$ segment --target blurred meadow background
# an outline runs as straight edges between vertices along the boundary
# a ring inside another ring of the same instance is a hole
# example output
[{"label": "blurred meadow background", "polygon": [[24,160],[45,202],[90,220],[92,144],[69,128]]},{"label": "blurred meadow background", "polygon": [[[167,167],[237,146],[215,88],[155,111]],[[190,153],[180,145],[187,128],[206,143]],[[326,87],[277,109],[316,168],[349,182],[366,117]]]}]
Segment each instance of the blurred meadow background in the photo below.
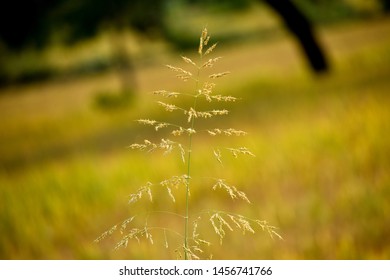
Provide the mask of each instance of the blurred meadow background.
[{"label": "blurred meadow background", "polygon": [[[148,181],[156,182],[187,172],[178,155],[147,154],[125,148],[132,143],[165,136],[134,122],[138,118],[164,119],[166,114],[156,103],[152,91],[162,89],[177,91],[193,88],[177,79],[164,65],[169,64],[185,67],[179,55],[196,58],[199,36],[203,27],[207,27],[213,42],[219,41],[214,56],[223,56],[214,71],[230,71],[231,75],[217,81],[217,92],[242,99],[229,105],[230,115],[219,119],[221,127],[233,127],[249,132],[244,138],[211,138],[194,136],[193,177],[201,177],[219,175],[246,192],[252,204],[247,205],[230,199],[225,193],[211,190],[211,186],[201,181],[192,185],[190,205],[192,215],[203,209],[221,209],[268,221],[285,240],[272,239],[264,232],[242,235],[240,231],[228,232],[222,246],[211,226],[202,228],[202,236],[214,242],[206,251],[216,259],[390,259],[390,30],[389,1],[365,0],[322,1],[300,0],[292,1],[309,20],[329,63],[329,69],[323,73],[313,71],[293,34],[287,31],[280,16],[264,2],[251,0],[241,1],[183,0],[173,1],[117,1],[118,7],[106,8],[107,1],[59,1],[22,1],[2,8],[0,53],[0,259],[171,259],[176,257],[177,237],[168,234],[169,247],[165,249],[165,237],[155,231],[155,244],[130,242],[127,248],[113,251],[118,235],[95,244],[94,239],[115,224],[131,216],[143,213],[160,210],[184,213],[184,204],[179,195],[173,204],[167,195],[156,196],[152,203],[145,199],[135,205],[128,205],[128,196]],[[222,168],[214,158],[210,146],[232,143],[247,147],[256,154],[256,158],[226,159]],[[155,220],[181,231],[183,220],[156,213],[148,222]]]}]

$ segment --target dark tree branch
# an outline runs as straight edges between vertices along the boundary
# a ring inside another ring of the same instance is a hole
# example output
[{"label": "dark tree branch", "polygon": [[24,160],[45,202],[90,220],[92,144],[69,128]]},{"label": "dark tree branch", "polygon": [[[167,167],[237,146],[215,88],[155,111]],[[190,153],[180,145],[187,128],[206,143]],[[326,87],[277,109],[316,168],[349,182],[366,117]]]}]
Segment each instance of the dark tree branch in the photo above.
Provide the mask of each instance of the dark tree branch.
[{"label": "dark tree branch", "polygon": [[280,15],[284,22],[287,28],[298,40],[302,49],[305,54],[312,69],[318,73],[324,72],[329,69],[328,63],[324,53],[316,39],[310,23],[299,9],[289,0],[261,0],[268,4],[276,13]]}]

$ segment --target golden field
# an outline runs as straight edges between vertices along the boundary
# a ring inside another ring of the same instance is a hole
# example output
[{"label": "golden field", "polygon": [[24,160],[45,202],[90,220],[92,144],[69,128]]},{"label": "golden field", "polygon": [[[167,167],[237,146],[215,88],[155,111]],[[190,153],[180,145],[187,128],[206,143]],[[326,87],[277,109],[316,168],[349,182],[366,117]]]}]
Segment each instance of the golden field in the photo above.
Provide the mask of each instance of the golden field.
[{"label": "golden field", "polygon": [[[213,241],[205,256],[217,259],[388,259],[390,255],[390,225],[388,218],[390,210],[390,19],[382,19],[342,24],[321,29],[319,35],[330,57],[332,68],[329,73],[318,77],[309,72],[291,38],[284,36],[267,42],[253,41],[224,47],[221,41],[214,53],[223,57],[216,70],[228,70],[233,73],[218,82],[217,88],[220,93],[237,96],[242,100],[230,105],[231,115],[221,118],[220,126],[233,126],[248,132],[247,137],[234,139],[237,145],[245,145],[256,154],[256,158],[227,159],[222,167],[213,159],[211,145],[227,145],[231,138],[194,137],[193,176],[199,178],[220,175],[245,191],[252,203],[248,205],[233,201],[224,193],[212,191],[206,180],[195,180],[191,190],[190,208],[193,216],[204,209],[220,209],[237,212],[266,221],[276,227],[283,240],[273,239],[259,229],[256,234],[243,234],[238,230],[228,232],[222,246],[210,225],[202,227],[202,236]],[[176,258],[177,237],[168,235],[169,247],[165,248],[165,238],[158,232],[153,233],[154,245],[145,240],[130,242],[127,248],[113,251],[117,238],[107,239],[97,244],[93,242],[101,233],[130,216],[138,215],[141,223],[149,211],[173,211],[182,215],[184,206],[179,189],[175,204],[163,193],[155,197],[151,204],[146,198],[133,205],[127,205],[128,196],[147,181],[157,182],[174,175],[184,174],[186,169],[177,155],[146,154],[125,148],[131,143],[148,138],[156,139],[161,136],[133,121],[140,118],[164,118],[165,113],[156,104],[151,91],[160,89],[187,90],[162,64],[181,64],[180,57],[173,54],[164,54],[158,62],[137,69],[138,93],[132,104],[119,110],[100,110],[93,103],[97,91],[117,89],[119,81],[113,72],[77,79],[59,80],[0,89],[0,259],[157,259]],[[150,222],[156,220],[180,232],[182,227],[181,218],[155,213]]]}]

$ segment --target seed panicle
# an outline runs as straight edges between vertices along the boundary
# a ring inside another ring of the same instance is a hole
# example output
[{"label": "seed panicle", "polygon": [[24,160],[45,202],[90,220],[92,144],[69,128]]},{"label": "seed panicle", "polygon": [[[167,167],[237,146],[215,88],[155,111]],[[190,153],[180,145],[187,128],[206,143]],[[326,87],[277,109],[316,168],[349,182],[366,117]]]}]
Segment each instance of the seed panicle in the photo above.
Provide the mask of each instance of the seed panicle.
[{"label": "seed panicle", "polygon": [[[220,61],[222,57],[216,56],[205,59],[205,56],[209,55],[215,50],[217,43],[209,44],[211,38],[206,27],[201,32],[198,50],[199,58],[196,60],[183,55],[181,57],[185,64],[184,68],[171,65],[166,65],[178,78],[184,81],[190,80],[196,84],[196,88],[192,94],[165,90],[156,90],[152,92],[159,99],[168,98],[170,102],[157,101],[158,105],[166,112],[173,113],[182,117],[180,121],[167,122],[144,118],[136,120],[139,124],[153,127],[156,132],[170,134],[178,141],[173,141],[167,138],[162,138],[156,141],[144,140],[139,143],[133,143],[127,147],[131,149],[149,152],[160,150],[165,155],[169,154],[176,149],[183,163],[187,165],[187,173],[183,175],[172,176],[163,180],[158,180],[154,183],[150,182],[140,186],[136,191],[128,196],[128,203],[132,205],[143,201],[153,203],[155,199],[153,195],[158,198],[156,188],[166,194],[168,199],[175,204],[180,196],[180,192],[185,191],[185,214],[180,215],[175,212],[165,211],[155,211],[147,212],[144,225],[137,223],[134,215],[115,225],[96,238],[93,242],[100,242],[104,239],[112,236],[118,231],[122,237],[115,245],[114,250],[126,247],[130,241],[147,242],[152,245],[161,240],[157,238],[155,243],[152,233],[162,232],[163,236],[162,243],[167,250],[170,246],[167,234],[173,234],[183,239],[183,243],[177,246],[175,252],[179,258],[192,259],[198,260],[206,254],[204,248],[212,244],[201,236],[202,227],[199,226],[202,215],[208,216],[208,223],[215,232],[221,245],[227,233],[238,229],[242,234],[253,233],[259,229],[269,234],[271,238],[283,239],[277,232],[275,227],[271,226],[265,221],[251,219],[241,215],[217,210],[207,210],[200,213],[198,217],[189,214],[189,200],[192,183],[191,157],[194,153],[192,143],[193,138],[199,133],[203,133],[207,136],[246,136],[247,132],[233,128],[206,128],[198,129],[198,121],[228,115],[229,110],[218,108],[210,109],[212,102],[236,102],[239,98],[214,92],[216,87],[215,80],[231,73],[228,71],[216,73],[209,75],[203,73]],[[172,214],[183,219],[185,227],[184,234],[180,234],[173,228],[162,227],[151,222],[152,226],[148,225],[149,215],[156,212],[163,214]],[[251,203],[246,193],[227,183],[225,179],[213,179],[211,190],[221,190],[233,200]],[[238,148],[225,148],[236,158],[242,155],[256,156],[247,148],[243,146]],[[222,165],[222,154],[220,148],[213,148],[213,154],[217,161]],[[193,106],[180,102],[181,97],[193,98]],[[182,143],[183,135],[188,137],[187,146]],[[192,221],[192,236],[190,227]],[[191,71],[186,70],[187,66]]]}]

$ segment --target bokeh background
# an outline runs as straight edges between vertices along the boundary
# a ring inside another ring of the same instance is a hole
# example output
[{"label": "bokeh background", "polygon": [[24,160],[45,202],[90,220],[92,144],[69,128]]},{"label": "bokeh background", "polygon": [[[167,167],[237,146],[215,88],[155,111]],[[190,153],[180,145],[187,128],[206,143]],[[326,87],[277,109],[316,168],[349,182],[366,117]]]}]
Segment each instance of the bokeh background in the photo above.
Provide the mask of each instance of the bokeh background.
[{"label": "bokeh background", "polygon": [[[307,19],[329,67],[316,71],[308,61],[296,36],[287,29],[282,16],[263,1],[172,0],[168,1],[43,0],[37,1],[6,1],[0,7],[0,259],[176,259],[177,236],[153,233],[155,243],[131,241],[126,249],[112,251],[120,233],[97,244],[93,240],[115,224],[137,213],[141,227],[148,211],[162,210],[183,213],[184,205],[180,198],[173,204],[166,194],[157,195],[152,203],[142,200],[135,205],[127,205],[128,196],[147,181],[158,182],[171,176],[186,173],[178,155],[145,154],[127,149],[127,145],[145,138],[158,139],[163,136],[133,121],[140,118],[164,119],[166,114],[157,105],[151,92],[158,89],[187,90],[191,86],[177,80],[164,64],[183,65],[179,55],[195,58],[200,31],[207,26],[213,41],[219,42],[214,55],[223,57],[214,70],[231,71],[231,75],[218,81],[217,92],[242,98],[230,107],[231,115],[221,119],[221,127],[231,126],[249,132],[248,136],[234,140],[235,144],[246,146],[256,154],[256,158],[226,159],[222,168],[213,158],[210,146],[231,143],[233,139],[195,137],[193,175],[202,178],[218,174],[246,192],[253,204],[247,205],[230,199],[224,192],[212,192],[211,186],[201,181],[192,187],[190,204],[193,217],[203,209],[221,209],[264,220],[277,227],[284,240],[273,239],[260,230],[254,235],[238,231],[229,232],[221,246],[211,226],[202,226],[202,236],[213,242],[204,255],[219,259],[388,259],[390,254],[390,32],[389,1],[381,0],[299,0],[291,1]],[[180,231],[183,222],[180,218],[154,213],[148,223],[159,222]]]}]

